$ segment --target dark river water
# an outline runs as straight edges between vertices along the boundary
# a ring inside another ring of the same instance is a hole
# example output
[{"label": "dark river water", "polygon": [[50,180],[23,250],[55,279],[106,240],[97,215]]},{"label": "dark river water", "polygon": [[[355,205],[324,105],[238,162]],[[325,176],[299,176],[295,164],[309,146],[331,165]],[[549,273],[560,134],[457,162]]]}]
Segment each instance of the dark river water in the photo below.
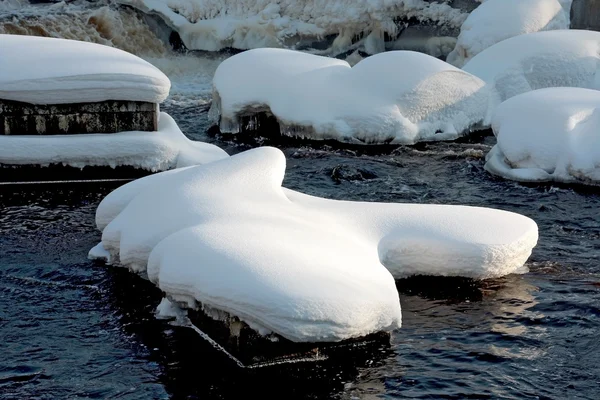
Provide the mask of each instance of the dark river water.
[{"label": "dark river water", "polygon": [[345,149],[338,146],[263,140],[247,143],[207,134],[206,108],[174,107],[167,109],[190,137],[214,142],[233,153],[261,144],[278,145],[289,157],[285,186],[307,193],[338,199],[375,201],[468,204],[516,211],[532,218],[539,224],[540,240],[528,264],[531,273],[481,283],[458,279],[413,278],[397,282],[403,310],[403,327],[392,334],[390,346],[374,351],[361,359],[339,364],[302,364],[243,371],[190,330],[154,318],[153,312],[162,294],[145,280],[120,268],[94,264],[86,259],[88,250],[100,240],[100,232],[95,229],[94,214],[99,201],[117,184],[83,184],[0,190],[0,399],[108,398],[131,399],[181,398],[186,399],[292,398],[339,399],[408,398],[447,399],[599,399],[600,393],[600,196],[598,191],[549,186],[527,186],[494,178],[483,170],[483,157],[495,140],[490,135],[459,142],[393,148]]}]

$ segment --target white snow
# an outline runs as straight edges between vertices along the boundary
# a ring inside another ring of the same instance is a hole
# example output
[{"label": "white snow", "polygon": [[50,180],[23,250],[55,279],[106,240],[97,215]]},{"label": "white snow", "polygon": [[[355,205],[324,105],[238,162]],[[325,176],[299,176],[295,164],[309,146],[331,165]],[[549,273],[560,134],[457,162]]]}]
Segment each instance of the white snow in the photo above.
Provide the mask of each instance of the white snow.
[{"label": "white snow", "polygon": [[102,244],[103,243],[99,243],[90,250],[88,254],[88,259],[95,260],[97,260],[105,262],[106,264],[110,264],[112,262],[110,253],[106,250]]},{"label": "white snow", "polygon": [[375,55],[362,60],[352,67],[345,61],[282,49],[255,49],[233,56],[219,65],[213,79],[214,95],[212,115],[220,114],[220,131],[236,133],[240,131],[240,116],[254,114],[259,111],[268,111],[278,118],[282,134],[320,139],[331,139],[360,143],[395,143],[410,144],[420,141],[454,139],[464,134],[484,119],[488,95],[481,80],[431,56],[409,51],[393,51]]},{"label": "white snow", "polygon": [[543,181],[555,181],[571,183],[600,184],[600,91],[578,88],[550,88],[530,92],[511,98],[499,106],[493,120],[493,129],[498,141],[486,158],[486,169],[490,172],[509,179],[528,182]]},{"label": "white snow", "polygon": [[477,76],[490,85],[490,102],[485,124],[489,124],[495,108],[502,102],[516,95],[533,90],[551,87],[567,87],[600,88],[600,74],[598,74],[600,42],[600,32],[577,30],[556,30],[532,33],[511,38],[498,43],[476,55],[462,69],[467,72]]},{"label": "white snow", "polygon": [[51,164],[61,164],[79,168],[87,166],[107,166],[114,167],[125,165],[156,172],[173,168],[206,163],[227,157],[227,153],[218,147],[207,143],[191,141],[182,133],[173,119],[167,113],[160,113],[159,130],[155,132],[125,132],[105,134],[57,135],[0,135],[0,163],[12,165],[36,165],[47,166]]},{"label": "white snow", "polygon": [[487,0],[472,12],[463,24],[454,50],[448,56],[446,61],[460,68],[473,57],[485,49],[503,40],[520,35],[541,31],[563,29],[568,29],[570,25],[570,0],[563,5],[557,0]]},{"label": "white snow", "polygon": [[171,301],[166,297],[161,300],[161,303],[157,306],[155,314],[156,318],[159,319],[184,318],[185,314],[185,310],[183,310],[176,304]]},{"label": "white snow", "polygon": [[384,34],[395,36],[398,30],[394,18],[412,18],[450,27],[459,27],[464,21],[468,14],[447,4],[420,0],[379,0],[366,2],[353,0],[243,0],[230,1],[225,0],[118,0],[119,3],[131,6],[148,14],[158,15],[173,29],[178,32],[187,49],[217,51],[226,48],[248,49],[264,47],[281,47],[294,48],[306,46],[310,48],[314,42],[318,42],[331,35],[337,36],[323,54],[338,53],[361,46],[370,53],[383,51]]},{"label": "white snow", "polygon": [[280,187],[285,171],[285,159],[281,151],[269,146],[243,152],[223,160],[149,176],[118,188],[103,200],[97,210],[97,225],[103,231],[102,244],[120,264],[134,271],[147,271],[148,278],[173,299],[193,305],[197,302],[238,317],[263,333],[272,331],[294,341],[335,341],[393,329],[400,325],[401,311],[394,279],[417,274],[470,277],[480,279],[525,272],[523,266],[537,242],[537,225],[531,219],[514,213],[484,208],[458,206],[348,202],[313,197]]},{"label": "white snow", "polygon": [[54,38],[0,34],[0,99],[19,101],[36,104],[54,104],[96,102],[111,100],[126,100],[159,103],[166,99],[169,93],[170,81],[161,71],[147,62],[127,52],[110,47],[92,43]]}]

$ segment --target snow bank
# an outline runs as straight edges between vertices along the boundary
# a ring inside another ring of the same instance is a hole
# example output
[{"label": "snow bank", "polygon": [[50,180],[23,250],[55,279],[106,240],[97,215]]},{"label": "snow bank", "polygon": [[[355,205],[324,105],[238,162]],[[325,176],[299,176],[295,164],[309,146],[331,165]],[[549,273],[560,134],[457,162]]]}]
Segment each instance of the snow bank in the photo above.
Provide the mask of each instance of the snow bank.
[{"label": "snow bank", "polygon": [[493,129],[498,141],[486,158],[486,168],[489,172],[510,179],[527,182],[544,181],[574,182],[588,184],[600,184],[600,91],[577,88],[548,88],[527,93],[511,98],[499,106],[493,120]]},{"label": "snow bank", "polygon": [[447,57],[447,61],[460,68],[473,57],[485,49],[503,40],[520,35],[541,31],[563,29],[568,29],[570,24],[570,0],[563,5],[557,0],[487,0],[471,13],[463,24],[455,48]]},{"label": "snow bank", "polygon": [[468,14],[447,4],[420,0],[392,0],[367,2],[352,0],[249,0],[118,0],[119,3],[131,6],[145,13],[158,15],[173,29],[178,32],[187,49],[217,51],[226,48],[248,49],[266,47],[311,48],[327,37],[336,36],[325,45],[329,48],[320,52],[326,54],[339,53],[360,47],[370,53],[383,51],[385,34],[394,38],[398,32],[397,20],[412,18],[458,29]]},{"label": "snow bank", "polygon": [[404,277],[417,274],[487,278],[520,272],[537,241],[537,225],[530,219],[514,213],[483,208],[435,205],[369,203],[338,201],[309,196],[280,187],[286,170],[282,151],[267,146],[244,152],[214,163],[149,176],[118,188],[104,199],[97,210],[97,226],[103,230],[101,246],[111,253],[112,259],[134,271],[147,271],[148,277],[173,299],[194,306],[196,302],[238,317],[260,332],[274,332],[294,341],[337,341],[399,327],[401,317],[398,295],[393,277]]},{"label": "snow bank", "polygon": [[600,75],[598,74],[600,42],[600,32],[576,30],[556,30],[527,34],[508,39],[494,45],[475,56],[464,66],[463,70],[479,77],[489,84],[491,93],[490,105],[486,119],[486,125],[490,123],[494,110],[501,102],[518,94],[549,87],[571,87],[600,88]]},{"label": "snow bank", "polygon": [[91,43],[53,38],[0,34],[0,99],[19,101],[36,104],[55,104],[97,102],[109,100],[123,100],[159,103],[166,99],[169,93],[170,81],[162,72],[147,62],[129,53],[110,47]]},{"label": "snow bank", "polygon": [[201,164],[228,157],[224,151],[216,146],[207,143],[191,141],[184,136],[173,119],[167,113],[160,113],[158,132],[124,132],[108,134],[60,135],[38,135],[34,136],[20,135],[0,135],[0,163],[12,165],[40,165],[61,164],[79,168],[87,166],[106,166],[115,167],[125,165],[156,172],[178,167]]},{"label": "snow bank", "polygon": [[396,143],[411,144],[419,141],[456,139],[482,121],[486,111],[487,95],[481,80],[431,56],[409,51],[396,51],[379,54],[362,60],[352,67],[345,61],[282,49],[255,49],[236,55],[226,60],[218,67],[213,80],[214,93],[212,115],[219,114],[220,131],[238,133],[241,129],[239,118],[259,112],[271,113],[279,120],[282,134],[319,139],[331,139],[361,143]]}]

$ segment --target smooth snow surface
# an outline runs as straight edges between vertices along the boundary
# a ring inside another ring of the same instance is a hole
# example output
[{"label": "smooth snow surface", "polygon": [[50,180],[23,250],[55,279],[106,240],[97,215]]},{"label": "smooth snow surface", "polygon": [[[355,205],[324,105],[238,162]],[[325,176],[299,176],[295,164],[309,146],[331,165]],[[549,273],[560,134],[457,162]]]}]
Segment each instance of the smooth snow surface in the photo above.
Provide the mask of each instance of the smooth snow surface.
[{"label": "smooth snow surface", "polygon": [[555,181],[571,183],[600,184],[600,91],[577,88],[551,88],[530,92],[511,98],[499,106],[493,121],[493,129],[498,141],[486,158],[486,169],[492,173],[514,180],[527,182],[542,181]]},{"label": "smooth snow surface", "polygon": [[570,0],[563,5],[557,0],[487,0],[470,14],[462,26],[455,48],[448,56],[447,61],[460,68],[473,57],[485,49],[503,40],[520,35],[541,31],[563,29],[568,29],[570,25]]},{"label": "smooth snow surface", "polygon": [[178,167],[201,164],[228,157],[227,153],[218,147],[207,143],[191,141],[182,133],[173,119],[167,113],[160,113],[158,132],[125,132],[105,134],[59,135],[0,135],[0,163],[12,165],[40,165],[61,164],[79,168],[87,166],[130,166],[155,172]]},{"label": "smooth snow surface", "polygon": [[143,178],[118,188],[103,200],[97,210],[97,225],[103,231],[102,244],[115,260],[134,271],[147,271],[148,277],[171,297],[194,306],[195,302],[239,317],[261,333],[272,331],[294,341],[335,341],[399,327],[401,316],[398,293],[393,279],[419,274],[470,277],[480,279],[525,272],[523,265],[537,241],[537,225],[531,219],[514,213],[484,208],[457,206],[371,203],[338,201],[309,196],[281,187],[285,171],[285,159],[281,150],[262,146],[213,163],[175,170]]},{"label": "smooth snow surface", "polygon": [[53,38],[0,34],[0,99],[19,101],[36,104],[55,104],[97,102],[109,100],[126,100],[159,103],[166,99],[169,93],[170,81],[161,71],[147,62],[127,52],[106,46],[85,42]]},{"label": "smooth snow surface", "polygon": [[213,80],[214,96],[212,115],[220,113],[220,131],[237,133],[241,130],[240,117],[263,111],[271,113],[279,120],[282,134],[319,139],[331,139],[360,143],[397,143],[410,144],[420,141],[454,139],[464,134],[484,119],[488,95],[481,80],[431,56],[410,51],[393,51],[375,55],[362,60],[352,67],[345,61],[282,49],[255,49],[236,55],[226,60],[218,67]]},{"label": "smooth snow surface", "polygon": [[248,49],[264,47],[312,48],[323,47],[313,45],[323,42],[327,36],[336,36],[333,40],[327,43],[328,48],[319,51],[324,54],[335,54],[360,47],[371,54],[384,50],[384,35],[394,37],[398,34],[399,28],[395,19],[413,19],[458,29],[467,17],[466,13],[447,4],[420,0],[380,0],[372,1],[338,0],[118,0],[119,3],[129,5],[145,13],[160,16],[168,26],[178,32],[186,47],[195,50],[217,51],[226,48]]},{"label": "smooth snow surface", "polygon": [[516,95],[530,91],[550,87],[579,87],[596,89],[600,88],[600,77],[598,73],[600,62],[600,32],[577,30],[556,30],[527,34],[511,38],[498,43],[476,55],[462,69],[467,72],[477,76],[490,85],[490,105],[486,119],[486,125],[490,123],[495,108],[504,101]]}]

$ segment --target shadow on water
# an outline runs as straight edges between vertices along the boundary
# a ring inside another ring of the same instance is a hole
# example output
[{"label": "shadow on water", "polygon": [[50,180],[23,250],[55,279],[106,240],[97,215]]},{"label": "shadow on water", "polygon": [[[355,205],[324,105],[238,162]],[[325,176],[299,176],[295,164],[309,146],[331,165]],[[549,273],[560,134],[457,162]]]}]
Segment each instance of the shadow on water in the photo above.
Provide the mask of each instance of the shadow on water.
[{"label": "shadow on water", "polygon": [[161,291],[144,279],[123,269],[107,267],[110,278],[107,284],[106,298],[114,308],[126,333],[143,343],[145,347],[152,349],[149,360],[158,363],[162,369],[158,379],[174,398],[236,398],[243,397],[278,398],[285,389],[285,398],[328,398],[343,390],[345,382],[356,379],[360,368],[376,366],[392,353],[389,343],[369,352],[349,352],[334,361],[304,362],[285,364],[249,369],[239,367],[224,354],[216,349],[190,328],[173,325],[166,321],[154,319],[154,311],[162,297]]}]

